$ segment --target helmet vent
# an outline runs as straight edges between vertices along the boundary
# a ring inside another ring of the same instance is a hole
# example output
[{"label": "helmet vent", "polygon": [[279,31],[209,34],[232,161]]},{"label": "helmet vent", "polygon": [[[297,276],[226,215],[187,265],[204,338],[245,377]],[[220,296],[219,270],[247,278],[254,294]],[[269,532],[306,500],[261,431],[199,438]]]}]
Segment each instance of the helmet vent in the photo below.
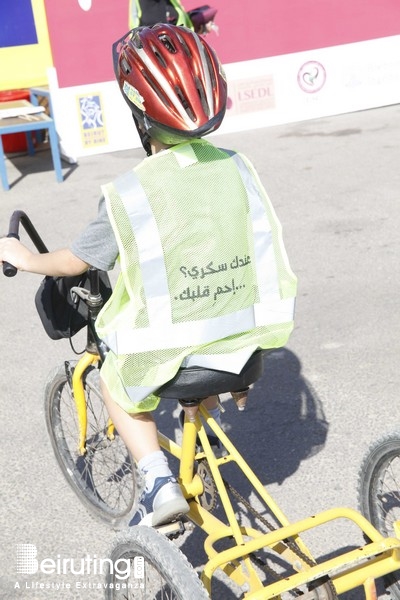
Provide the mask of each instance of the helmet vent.
[{"label": "helmet vent", "polygon": [[183,37],[178,34],[177,36],[179,40],[184,51],[188,57],[192,57],[192,54],[186,42],[183,38]]},{"label": "helmet vent", "polygon": [[160,86],[155,83],[145,70],[141,71],[143,77],[151,87],[165,106],[169,106],[169,102],[166,97],[162,92]]},{"label": "helmet vent", "polygon": [[131,68],[128,62],[124,56],[121,60],[120,65],[125,75],[127,75],[131,72]]},{"label": "helmet vent", "polygon": [[186,113],[193,122],[197,121],[196,120],[195,116],[188,102],[181,89],[177,86],[176,85],[175,90],[176,94],[178,97]]},{"label": "helmet vent", "polygon": [[176,54],[177,51],[170,37],[165,34],[159,35],[159,39],[164,46],[170,53],[175,54]]},{"label": "helmet vent", "polygon": [[167,66],[167,64],[163,57],[155,47],[154,46],[152,47],[154,54],[154,55],[156,58],[161,67],[166,68]]},{"label": "helmet vent", "polygon": [[209,74],[210,75],[211,83],[212,87],[215,89],[217,85],[215,75],[214,70],[210,57],[206,51],[205,56],[206,60]]},{"label": "helmet vent", "polygon": [[139,31],[135,31],[137,32],[132,36],[130,41],[135,48],[139,49],[143,48],[143,45],[140,37],[140,33]]},{"label": "helmet vent", "polygon": [[210,113],[210,112],[203,85],[202,84],[198,77],[196,77],[195,80],[196,87],[199,95],[204,112],[208,117]]}]

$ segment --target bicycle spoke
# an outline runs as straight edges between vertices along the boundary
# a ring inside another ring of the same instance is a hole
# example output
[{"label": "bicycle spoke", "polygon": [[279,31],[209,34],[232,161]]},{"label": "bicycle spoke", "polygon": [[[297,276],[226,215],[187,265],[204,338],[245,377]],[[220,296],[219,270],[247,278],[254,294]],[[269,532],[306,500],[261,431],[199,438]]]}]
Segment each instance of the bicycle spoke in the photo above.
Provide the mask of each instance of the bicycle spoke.
[{"label": "bicycle spoke", "polygon": [[54,382],[50,381],[46,398],[48,429],[51,436],[57,459],[68,481],[83,502],[99,516],[106,520],[115,521],[131,511],[134,499],[135,477],[131,460],[127,450],[116,430],[112,438],[108,438],[109,418],[98,389],[90,381],[85,383],[85,396],[87,415],[86,452],[82,455],[78,452],[79,429],[76,404],[65,373],[60,369],[54,378]]}]

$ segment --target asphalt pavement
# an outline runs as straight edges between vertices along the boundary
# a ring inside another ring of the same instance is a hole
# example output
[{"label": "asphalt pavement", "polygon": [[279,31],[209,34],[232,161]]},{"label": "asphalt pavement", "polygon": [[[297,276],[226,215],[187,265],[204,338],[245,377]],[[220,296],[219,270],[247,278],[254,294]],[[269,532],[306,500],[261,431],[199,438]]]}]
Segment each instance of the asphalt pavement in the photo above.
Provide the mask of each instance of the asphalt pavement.
[{"label": "asphalt pavement", "polygon": [[[369,445],[378,437],[399,425],[400,351],[400,322],[398,310],[400,155],[400,105],[388,107],[209,138],[216,144],[243,151],[255,165],[281,220],[287,252],[299,282],[295,329],[287,347],[274,354],[250,397],[247,410],[239,414],[231,400],[224,399],[226,429],[291,521],[337,506],[357,507],[357,480],[360,463]],[[6,600],[103,599],[102,589],[75,587],[77,576],[62,577],[56,574],[26,575],[17,574],[16,544],[31,544],[37,547],[38,559],[90,556],[104,557],[115,533],[89,515],[67,486],[54,459],[44,423],[43,390],[48,371],[73,355],[67,340],[52,342],[43,331],[34,306],[34,295],[42,277],[20,272],[14,279],[0,278],[1,350],[0,373],[1,415],[0,598]],[[49,150],[42,147],[33,158],[23,155],[6,160],[11,188],[9,192],[0,191],[0,235],[6,234],[10,215],[14,209],[24,209],[50,249],[67,246],[96,212],[101,185],[138,163],[144,155],[139,149],[81,158],[76,166],[63,162],[64,183],[57,183]],[[360,534],[347,522],[340,522],[310,538],[310,546],[317,556],[333,555],[338,547],[351,548],[360,543]],[[178,542],[196,568],[204,561],[198,532],[187,534]],[[169,405],[160,409],[170,428],[179,430],[175,408]],[[221,581],[215,600],[230,600],[240,596]],[[348,600],[358,600],[364,597],[361,589],[345,595]],[[72,587],[55,590],[54,585],[69,581]],[[85,583],[97,584],[102,579],[93,577]]]}]

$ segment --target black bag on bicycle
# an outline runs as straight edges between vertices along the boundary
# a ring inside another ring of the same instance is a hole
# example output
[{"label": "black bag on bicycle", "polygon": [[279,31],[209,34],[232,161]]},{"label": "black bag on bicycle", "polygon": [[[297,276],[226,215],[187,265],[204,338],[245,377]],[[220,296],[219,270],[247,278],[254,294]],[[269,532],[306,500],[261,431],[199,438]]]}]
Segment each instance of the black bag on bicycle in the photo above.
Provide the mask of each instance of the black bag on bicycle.
[{"label": "black bag on bicycle", "polygon": [[[87,272],[77,276],[59,277],[46,276],[42,281],[35,295],[35,305],[44,328],[49,337],[54,340],[72,337],[86,326],[88,318],[88,310],[85,302],[75,294],[71,295],[71,289],[75,286],[89,288],[89,278]],[[107,273],[99,270],[99,283],[100,293],[105,303],[112,294],[111,284]]]}]

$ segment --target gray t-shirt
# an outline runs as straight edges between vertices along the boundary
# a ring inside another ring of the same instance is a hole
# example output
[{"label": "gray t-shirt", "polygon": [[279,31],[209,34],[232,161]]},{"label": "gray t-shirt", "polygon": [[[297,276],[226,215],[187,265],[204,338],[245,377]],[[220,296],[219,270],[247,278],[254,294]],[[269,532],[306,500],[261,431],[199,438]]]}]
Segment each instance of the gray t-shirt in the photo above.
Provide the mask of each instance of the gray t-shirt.
[{"label": "gray t-shirt", "polygon": [[83,261],[96,268],[105,271],[112,270],[114,266],[119,253],[117,242],[110,222],[108,216],[104,196],[99,200],[98,216],[88,224],[81,234],[74,240],[70,247],[71,252]]}]

